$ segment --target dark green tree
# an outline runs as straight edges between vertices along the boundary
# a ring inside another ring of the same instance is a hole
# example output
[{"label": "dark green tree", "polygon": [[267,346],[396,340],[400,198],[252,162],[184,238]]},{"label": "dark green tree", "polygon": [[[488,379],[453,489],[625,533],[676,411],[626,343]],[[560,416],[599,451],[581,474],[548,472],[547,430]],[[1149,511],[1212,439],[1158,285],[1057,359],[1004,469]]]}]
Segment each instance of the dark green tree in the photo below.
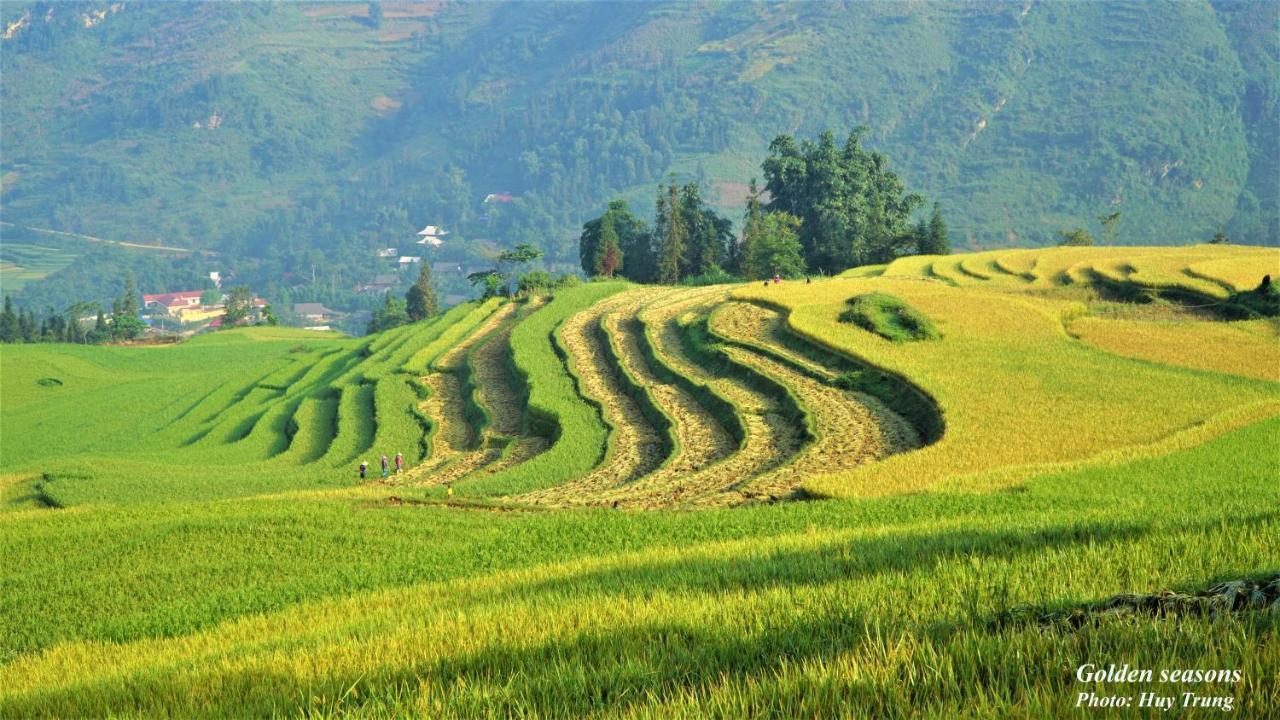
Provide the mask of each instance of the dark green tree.
[{"label": "dark green tree", "polygon": [[916,251],[920,254],[932,254],[941,255],[950,253],[948,231],[941,214],[939,203],[935,202],[930,218],[927,222],[922,219],[915,229],[914,236],[916,243]]},{"label": "dark green tree", "polygon": [[656,279],[659,283],[668,284],[678,283],[681,277],[682,261],[684,255],[687,231],[681,210],[681,203],[677,186],[672,182],[664,189],[660,187],[657,203],[657,214],[655,222],[655,237],[659,244]]},{"label": "dark green tree", "polygon": [[741,239],[734,245],[727,262],[727,268],[751,278],[747,265],[752,252],[752,248],[758,239],[764,214],[763,207],[760,199],[761,195],[756,179],[751,178],[749,185]]},{"label": "dark green tree", "polygon": [[612,216],[607,211],[602,220],[601,225],[599,247],[597,251],[594,266],[594,274],[601,277],[611,278],[622,266],[622,258],[619,246],[619,237],[614,225]]},{"label": "dark green tree", "polygon": [[1107,245],[1114,245],[1117,237],[1118,225],[1121,215],[1121,211],[1116,211],[1109,214],[1099,215],[1098,220],[1103,229],[1103,242]]},{"label": "dark green tree", "polygon": [[680,212],[686,232],[685,245],[681,266],[682,276],[703,275],[723,265],[729,248],[733,241],[731,223],[708,207],[702,199],[699,184],[687,183],[680,191]]},{"label": "dark green tree", "polygon": [[1082,228],[1073,228],[1059,231],[1058,235],[1060,238],[1059,246],[1093,246],[1095,243],[1093,236],[1086,230]]},{"label": "dark green tree", "polygon": [[0,312],[0,342],[11,343],[18,341],[20,337],[19,324],[18,317],[13,308],[12,298],[7,294],[4,299],[3,312]]},{"label": "dark green tree", "polygon": [[507,288],[507,295],[511,294],[509,283],[508,273],[504,271],[504,266],[510,266],[512,269],[510,274],[517,272],[524,266],[540,258],[544,252],[531,243],[518,243],[513,249],[502,251],[496,258],[496,271],[500,276],[503,287]]},{"label": "dark green tree", "polygon": [[127,271],[124,293],[121,298],[121,312],[127,315],[136,316],[140,314],[140,299],[136,287],[135,277],[132,269]]},{"label": "dark green tree", "polygon": [[110,340],[111,334],[103,309],[99,306],[97,310],[96,319],[94,326],[87,335],[88,341],[95,344],[103,343]]},{"label": "dark green tree", "polygon": [[139,316],[139,300],[132,271],[127,272],[124,292],[113,304],[111,331],[112,338],[116,340],[131,340],[140,336],[145,332],[146,326]]},{"label": "dark green tree", "polygon": [[482,285],[483,287],[482,299],[503,295],[504,277],[496,268],[470,273],[467,277],[468,282],[473,286]]},{"label": "dark green tree", "polygon": [[1229,240],[1221,226],[1215,235],[1209,240],[1209,244],[1227,244]]},{"label": "dark green tree", "polygon": [[819,135],[817,141],[798,142],[790,135],[780,135],[770,144],[769,155],[762,165],[771,199],[767,210],[787,212],[801,219],[800,238],[808,267],[811,271],[833,272],[855,265],[887,261],[911,249],[912,234],[908,224],[909,216],[924,200],[917,194],[907,192],[900,178],[888,168],[888,161],[882,154],[865,151],[860,140],[866,128],[859,128],[850,134],[843,148],[837,146],[834,134],[828,131]]},{"label": "dark green tree", "polygon": [[744,276],[748,279],[767,279],[776,275],[790,279],[804,276],[805,266],[798,234],[801,220],[785,212],[772,212],[763,215],[758,222],[744,262]]},{"label": "dark green tree", "polygon": [[35,316],[33,312],[29,310],[19,311],[18,320],[19,333],[20,341],[30,343],[36,341],[38,328]]},{"label": "dark green tree", "polygon": [[247,321],[252,310],[254,299],[254,295],[249,287],[241,285],[232,288],[226,297],[223,321],[224,326],[231,326],[241,324]]},{"label": "dark green tree", "polygon": [[651,282],[655,273],[651,234],[645,224],[633,215],[624,200],[612,200],[604,214],[585,223],[579,239],[580,264],[585,274],[598,275],[597,265],[600,258],[602,231],[606,217],[612,226],[617,238],[619,267],[615,271],[636,282]]},{"label": "dark green tree", "polygon": [[438,312],[438,304],[437,295],[432,280],[430,263],[425,257],[420,263],[419,277],[406,293],[406,311],[410,321],[416,322],[434,315]]},{"label": "dark green tree", "polygon": [[382,306],[374,311],[366,330],[370,334],[390,329],[404,325],[409,322],[404,302],[388,292]]}]

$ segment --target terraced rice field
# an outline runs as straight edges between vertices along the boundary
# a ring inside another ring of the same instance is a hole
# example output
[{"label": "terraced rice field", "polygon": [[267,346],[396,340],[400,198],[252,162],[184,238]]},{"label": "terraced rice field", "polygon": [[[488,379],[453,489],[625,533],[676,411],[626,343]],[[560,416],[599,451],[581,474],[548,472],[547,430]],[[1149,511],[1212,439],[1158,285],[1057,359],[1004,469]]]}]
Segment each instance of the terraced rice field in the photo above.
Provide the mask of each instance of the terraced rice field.
[{"label": "terraced rice field", "polygon": [[[1237,423],[1259,412],[1269,393],[1246,385],[1218,397],[1228,402],[1162,406],[1159,419],[1141,412],[1116,421],[1114,433],[1075,431],[1036,414],[1096,406],[1089,394],[1064,386],[1064,400],[1039,406],[1021,401],[996,423],[971,415],[984,388],[947,389],[952,368],[972,383],[972,366],[987,362],[994,336],[1016,340],[1022,361],[1095,347],[1071,367],[1097,373],[1115,356],[1227,374],[1202,381],[1219,384],[1234,376],[1274,382],[1278,360],[1274,325],[1261,321],[1238,324],[1103,319],[1089,311],[1091,300],[1072,289],[1103,282],[1219,299],[1278,259],[1274,250],[1237,247],[1093,248],[994,251],[960,256],[904,258],[872,272],[808,285],[674,289],[591,284],[548,300],[462,306],[429,321],[359,341],[318,341],[262,363],[257,375],[212,382],[160,428],[152,443],[133,452],[126,470],[180,458],[249,469],[241,487],[269,490],[348,485],[362,459],[377,473],[379,457],[403,453],[410,471],[390,482],[429,501],[497,503],[516,506],[705,507],[834,494],[897,491],[907,479],[981,484],[1010,482],[1045,464],[1081,461],[1170,439],[1195,422]],[[820,315],[863,289],[884,289],[917,304],[941,325],[945,339],[906,351]],[[1038,439],[1024,438],[1012,452],[991,452],[983,442],[1005,421],[1059,428]],[[841,377],[873,367],[897,372],[898,391],[880,389],[880,397],[843,388]],[[60,490],[100,484],[51,468],[41,486],[56,500]],[[1120,372],[1114,392],[1149,393],[1133,374]],[[894,402],[894,391],[917,398],[912,408]],[[1212,341],[1210,350],[1187,351],[1195,338]]]},{"label": "terraced rice field", "polygon": [[15,292],[28,283],[43,278],[69,265],[79,255],[74,250],[6,239],[0,243],[0,290],[7,292]]},{"label": "terraced rice field", "polygon": [[[1273,573],[1280,533],[1274,449],[1280,435],[1280,341],[1274,319],[1222,322],[1183,305],[1227,301],[1277,258],[1276,251],[1244,248],[1069,248],[913,258],[810,283],[670,288],[595,281],[539,298],[466,304],[429,320],[361,339],[266,327],[225,331],[166,348],[27,346],[0,347],[0,598],[0,716],[598,716],[603,717],[932,716],[1064,716],[1077,690],[1070,667],[1110,658],[1155,667],[1240,667],[1246,681],[1212,690],[1230,694],[1246,716],[1268,717],[1280,657],[1263,614],[1092,616],[1089,610],[1125,593],[1200,592],[1227,580]],[[937,325],[938,338],[895,342],[839,318],[852,296],[890,294]],[[1159,322],[1106,312],[1145,292],[1143,307],[1164,307]],[[409,471],[383,480],[377,459],[403,452]]]}]

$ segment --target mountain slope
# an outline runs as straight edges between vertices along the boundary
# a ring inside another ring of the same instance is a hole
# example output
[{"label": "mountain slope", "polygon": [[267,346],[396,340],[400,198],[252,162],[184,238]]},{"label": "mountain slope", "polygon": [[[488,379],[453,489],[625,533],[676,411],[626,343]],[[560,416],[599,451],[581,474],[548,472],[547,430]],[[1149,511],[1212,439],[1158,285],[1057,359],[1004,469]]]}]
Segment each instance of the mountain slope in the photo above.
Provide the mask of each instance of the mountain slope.
[{"label": "mountain slope", "polygon": [[[1063,226],[1097,226],[1096,216],[1119,210],[1118,243],[1201,242],[1223,225],[1237,242],[1280,243],[1277,226],[1276,69],[1276,5],[1263,3],[1028,3],[722,5],[385,3],[379,21],[366,4],[6,3],[1,10],[5,220],[114,237],[214,248],[234,257],[271,257],[273,270],[304,270],[316,249],[359,255],[428,221],[452,226],[460,238],[537,242],[558,258],[573,258],[576,227],[608,198],[620,194],[648,205],[654,184],[670,172],[711,182],[711,198],[733,213],[773,134],[870,126],[869,143],[887,154],[909,183],[943,205],[960,246],[1046,245]],[[482,203],[487,193],[515,194],[511,203]]]}]

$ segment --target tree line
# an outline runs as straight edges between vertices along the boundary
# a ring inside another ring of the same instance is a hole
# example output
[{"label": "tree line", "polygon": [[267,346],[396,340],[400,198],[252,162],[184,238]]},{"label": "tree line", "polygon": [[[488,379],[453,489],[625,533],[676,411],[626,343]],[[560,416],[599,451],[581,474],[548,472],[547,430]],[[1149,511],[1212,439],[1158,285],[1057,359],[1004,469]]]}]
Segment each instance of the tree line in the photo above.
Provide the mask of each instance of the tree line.
[{"label": "tree line", "polygon": [[777,135],[761,168],[767,184],[762,189],[751,179],[741,234],[736,236],[731,223],[704,202],[699,182],[679,186],[672,180],[658,187],[652,228],[632,214],[624,200],[613,200],[602,215],[584,224],[579,245],[581,267],[588,275],[604,277],[619,275],[638,282],[676,283],[829,274],[860,265],[884,263],[903,255],[949,253],[948,232],[937,202],[930,216],[911,224],[911,216],[925,203],[919,194],[908,192],[900,178],[889,168],[886,156],[862,148],[863,127],[852,132],[841,147],[832,132],[824,132],[814,141]]},{"label": "tree line", "polygon": [[[113,301],[109,320],[100,302],[80,302],[72,304],[64,313],[51,307],[43,317],[38,319],[35,313],[29,309],[15,310],[11,296],[6,295],[3,309],[0,313],[0,343],[26,343],[57,342],[81,344],[95,344],[136,339],[145,331],[146,326],[139,316],[140,308],[133,276],[128,274],[123,294]],[[96,317],[90,326],[86,321],[90,316]]]},{"label": "tree line", "polygon": [[[122,294],[112,301],[109,316],[98,301],[81,301],[72,304],[62,313],[51,306],[43,317],[38,317],[32,310],[15,308],[12,297],[6,294],[0,316],[0,343],[56,343],[95,344],[136,340],[143,335],[148,327],[141,317],[140,297],[133,274],[128,272]],[[255,297],[249,286],[235,286],[223,297],[215,290],[207,290],[201,302],[207,302],[210,296],[218,296],[224,306],[223,327],[248,324],[253,316]],[[276,325],[279,321],[268,304],[262,310],[261,319],[257,324]]]}]

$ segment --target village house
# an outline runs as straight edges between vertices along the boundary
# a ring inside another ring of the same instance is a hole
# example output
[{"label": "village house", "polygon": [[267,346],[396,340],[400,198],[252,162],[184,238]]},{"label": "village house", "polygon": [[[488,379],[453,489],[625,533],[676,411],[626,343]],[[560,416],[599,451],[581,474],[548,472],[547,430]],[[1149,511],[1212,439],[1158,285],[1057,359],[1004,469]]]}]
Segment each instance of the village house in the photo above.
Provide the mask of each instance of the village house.
[{"label": "village house", "polygon": [[197,290],[158,294],[144,294],[143,299],[144,312],[153,318],[171,320],[184,324],[196,323],[220,316],[225,312],[222,304],[203,305],[201,301],[204,291]]},{"label": "village house", "polygon": [[333,321],[340,315],[337,311],[327,308],[322,303],[296,303],[293,307],[293,311],[295,315],[311,324],[326,324]]},{"label": "village house", "polygon": [[356,292],[371,294],[384,294],[394,287],[399,283],[399,277],[395,274],[380,274],[375,276],[371,283],[360,285],[356,287]]},{"label": "village house", "polygon": [[449,233],[438,226],[428,225],[417,234],[423,238],[416,244],[438,247],[443,244],[443,237]]},{"label": "village house", "polygon": [[171,293],[155,294],[143,294],[143,308],[152,313],[173,314],[182,309],[201,305],[202,290]]},{"label": "village house", "polygon": [[[206,291],[181,291],[181,292],[157,294],[143,294],[143,312],[154,321],[164,322],[175,322],[181,325],[188,325],[213,320],[219,320],[225,313],[225,305],[221,302],[205,304],[201,301]],[[261,320],[263,311],[268,304],[264,299],[255,297],[250,306],[249,322],[257,322]],[[222,323],[211,323],[209,327],[216,327]]]}]

